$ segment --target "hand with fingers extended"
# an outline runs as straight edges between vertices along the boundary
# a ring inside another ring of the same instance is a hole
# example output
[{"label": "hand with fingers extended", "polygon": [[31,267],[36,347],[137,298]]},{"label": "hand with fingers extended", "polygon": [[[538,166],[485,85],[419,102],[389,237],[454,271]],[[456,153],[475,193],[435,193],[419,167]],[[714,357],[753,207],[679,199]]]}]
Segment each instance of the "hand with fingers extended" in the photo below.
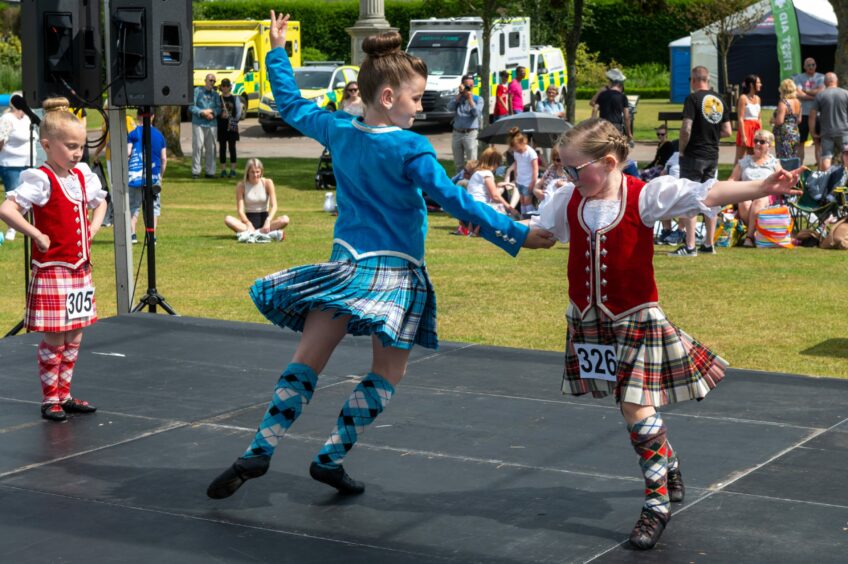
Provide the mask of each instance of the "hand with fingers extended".
[{"label": "hand with fingers extended", "polygon": [[286,38],[288,23],[291,15],[288,14],[277,16],[274,10],[270,10],[270,15],[271,22],[270,31],[270,40],[272,49],[278,47],[284,47],[286,42]]},{"label": "hand with fingers extended", "polygon": [[802,173],[807,168],[803,167],[790,171],[783,169],[776,171],[763,180],[762,189],[766,195],[800,195],[802,191],[795,189]]},{"label": "hand with fingers extended", "polygon": [[551,248],[556,242],[556,240],[553,233],[544,229],[532,228],[529,232],[522,246],[529,249],[544,249]]}]

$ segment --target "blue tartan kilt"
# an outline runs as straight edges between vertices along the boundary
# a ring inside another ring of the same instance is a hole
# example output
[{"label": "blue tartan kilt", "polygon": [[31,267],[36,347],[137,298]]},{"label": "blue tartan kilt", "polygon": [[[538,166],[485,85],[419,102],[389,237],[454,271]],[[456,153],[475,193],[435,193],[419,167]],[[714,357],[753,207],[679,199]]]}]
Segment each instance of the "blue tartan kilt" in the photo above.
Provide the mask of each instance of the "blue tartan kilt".
[{"label": "blue tartan kilt", "polygon": [[438,347],[436,327],[436,304],[435,293],[424,266],[418,266],[400,257],[388,256],[375,256],[356,260],[344,246],[334,244],[329,262],[295,267],[272,274],[256,281],[250,289],[250,295],[260,312],[275,325],[302,332],[309,311],[314,309],[335,310],[336,317],[348,315],[347,333],[353,335],[378,335],[383,345],[410,350],[414,344],[433,349]]}]

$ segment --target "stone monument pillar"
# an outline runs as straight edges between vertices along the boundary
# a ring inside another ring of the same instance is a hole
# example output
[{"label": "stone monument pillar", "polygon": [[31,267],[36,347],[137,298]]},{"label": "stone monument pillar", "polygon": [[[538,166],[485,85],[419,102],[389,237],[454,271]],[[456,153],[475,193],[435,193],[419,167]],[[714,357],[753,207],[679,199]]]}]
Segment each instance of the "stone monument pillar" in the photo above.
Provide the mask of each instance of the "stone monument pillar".
[{"label": "stone monument pillar", "polygon": [[387,31],[396,31],[397,29],[390,26],[384,15],[384,0],[360,0],[359,18],[354,26],[346,29],[351,37],[351,54],[352,52],[351,64],[355,65],[359,65],[364,58],[364,53],[361,48],[362,40],[368,36]]}]

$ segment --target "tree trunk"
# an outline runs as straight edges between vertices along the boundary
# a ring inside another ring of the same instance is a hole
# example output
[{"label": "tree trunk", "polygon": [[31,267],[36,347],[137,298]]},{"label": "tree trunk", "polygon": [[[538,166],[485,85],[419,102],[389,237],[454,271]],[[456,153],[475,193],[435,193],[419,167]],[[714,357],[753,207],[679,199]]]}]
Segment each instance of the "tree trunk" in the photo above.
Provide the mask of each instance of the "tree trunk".
[{"label": "tree trunk", "polygon": [[480,130],[484,129],[489,123],[489,118],[491,111],[490,104],[491,86],[490,88],[491,64],[491,59],[490,48],[493,23],[493,16],[485,14],[483,16],[483,24],[482,41],[483,45],[482,54],[482,64],[480,80],[481,80],[480,95],[483,102]]},{"label": "tree trunk", "polygon": [[848,51],[846,51],[846,45],[848,45],[848,0],[830,0],[837,18],[838,38],[835,59],[834,71],[837,75],[839,79],[839,83],[843,88],[848,87]]},{"label": "tree trunk", "polygon": [[181,147],[180,136],[181,106],[160,106],[155,109],[157,127],[162,133],[166,141],[169,156],[176,157],[184,157]]},{"label": "tree trunk", "polygon": [[568,87],[566,101],[566,120],[575,125],[576,113],[576,93],[577,87],[576,64],[576,56],[581,34],[584,3],[584,0],[573,0],[573,7],[571,0],[566,0],[562,3],[563,15],[562,22],[571,21],[571,26],[563,25],[563,40],[566,50],[566,58],[568,82]]}]

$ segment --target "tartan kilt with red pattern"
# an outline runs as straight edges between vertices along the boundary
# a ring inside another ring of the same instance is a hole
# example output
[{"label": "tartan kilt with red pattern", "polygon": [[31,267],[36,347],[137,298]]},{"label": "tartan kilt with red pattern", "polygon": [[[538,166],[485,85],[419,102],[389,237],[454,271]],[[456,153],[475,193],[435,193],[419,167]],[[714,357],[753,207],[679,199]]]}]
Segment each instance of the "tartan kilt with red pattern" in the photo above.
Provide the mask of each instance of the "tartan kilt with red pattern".
[{"label": "tartan kilt with red pattern", "polygon": [[85,318],[67,320],[66,298],[69,291],[79,290],[89,286],[93,286],[90,262],[76,269],[60,266],[33,267],[28,290],[24,322],[28,331],[49,332],[63,332],[83,328],[97,322],[96,305],[94,305],[92,316]]},{"label": "tartan kilt with red pattern", "polygon": [[[700,400],[723,379],[728,363],[696,340],[672,324],[659,307],[645,308],[615,321],[593,306],[581,320],[578,309],[570,303],[566,314],[568,326],[562,393],[577,395],[592,393],[593,397],[603,397],[613,393],[617,402],[627,402],[647,406],[659,406],[692,399]],[[616,382],[580,377],[579,360],[573,346],[575,342],[614,346],[617,359]]]}]

